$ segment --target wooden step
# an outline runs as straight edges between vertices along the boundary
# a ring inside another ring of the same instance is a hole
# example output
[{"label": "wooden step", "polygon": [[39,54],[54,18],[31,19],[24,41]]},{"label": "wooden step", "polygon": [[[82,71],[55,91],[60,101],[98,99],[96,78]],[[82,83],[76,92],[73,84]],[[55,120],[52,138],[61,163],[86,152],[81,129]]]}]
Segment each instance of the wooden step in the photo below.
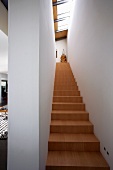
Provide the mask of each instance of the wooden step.
[{"label": "wooden step", "polygon": [[78,90],[78,86],[76,85],[70,85],[72,86],[68,85],[67,86],[65,85],[58,85],[56,86],[55,84],[54,90]]},{"label": "wooden step", "polygon": [[66,73],[66,76],[65,73],[62,72],[62,74],[60,73],[61,74],[56,74],[55,76],[55,80],[61,81],[64,80],[70,80],[71,79],[75,81],[76,80],[72,74],[70,73]]},{"label": "wooden step", "polygon": [[56,96],[80,96],[80,91],[76,90],[62,90],[64,91],[60,90],[55,90],[53,95]]},{"label": "wooden step", "polygon": [[92,124],[89,120],[89,115],[90,114],[85,111],[85,106],[82,99],[76,80],[73,75],[71,70],[70,67],[69,63],[57,63],[56,66],[55,80],[54,85],[53,100],[51,118],[50,130],[50,134],[48,144],[48,155],[47,159],[46,170],[110,170],[110,169],[104,158],[102,156],[100,152],[100,144],[98,140],[95,136],[93,132],[93,128],[94,128]]},{"label": "wooden step", "polygon": [[55,86],[73,86],[78,84],[74,81],[55,81],[54,85],[55,83]]},{"label": "wooden step", "polygon": [[62,79],[60,80],[55,80],[55,83],[65,83],[63,84],[68,83],[75,83],[75,80],[73,79]]},{"label": "wooden step", "polygon": [[65,73],[63,74],[59,73],[58,75],[58,72],[55,76],[55,79],[59,80],[62,79],[74,79],[74,77],[71,72],[67,72],[65,75]]},{"label": "wooden step", "polygon": [[52,110],[70,110],[81,111],[85,111],[85,104],[81,103],[63,103],[59,102],[61,103],[56,102],[55,104],[55,101],[52,105]]},{"label": "wooden step", "polygon": [[73,77],[74,78],[73,74],[72,73],[68,68],[66,71],[66,72],[62,70],[63,71],[57,71],[55,75],[55,79],[57,77],[58,78],[63,77],[61,78],[69,77]]},{"label": "wooden step", "polygon": [[87,151],[99,151],[100,149],[100,144],[97,138],[92,134],[63,134],[55,133],[51,133],[49,139],[48,145],[49,151],[78,151],[82,152]]},{"label": "wooden step", "polygon": [[65,120],[67,121],[57,120],[52,120],[50,126],[50,132],[53,133],[77,133],[75,134],[82,133],[84,134],[89,133],[93,133],[93,124],[92,126],[91,122],[87,121],[71,121]]},{"label": "wooden step", "polygon": [[74,82],[55,82],[55,86],[65,86],[63,87],[68,86],[76,86],[78,85]]},{"label": "wooden step", "polygon": [[55,81],[57,82],[58,80],[58,82],[62,81],[60,82],[67,81],[72,82],[70,81],[74,82],[72,81],[76,82],[75,81],[74,77],[68,76],[61,76],[63,77],[59,76],[57,77],[55,77]]},{"label": "wooden step", "polygon": [[82,152],[66,151],[49,151],[48,154],[46,166],[46,170],[110,170],[110,169],[107,163],[102,156],[100,152]]},{"label": "wooden step", "polygon": [[69,103],[67,102],[72,103],[82,103],[83,101],[81,96],[54,96],[53,98],[53,102],[64,102]]},{"label": "wooden step", "polygon": [[89,113],[88,113],[84,111],[69,111],[57,110],[53,110],[51,114],[51,119],[54,120],[77,120],[75,121],[80,120],[82,121],[83,120],[89,120]]},{"label": "wooden step", "polygon": [[76,79],[73,78],[75,77],[69,77],[71,76],[65,77],[65,75],[63,75],[63,76],[59,78],[60,77],[56,78],[55,77],[55,82],[70,82],[68,83],[72,82],[76,83]]}]

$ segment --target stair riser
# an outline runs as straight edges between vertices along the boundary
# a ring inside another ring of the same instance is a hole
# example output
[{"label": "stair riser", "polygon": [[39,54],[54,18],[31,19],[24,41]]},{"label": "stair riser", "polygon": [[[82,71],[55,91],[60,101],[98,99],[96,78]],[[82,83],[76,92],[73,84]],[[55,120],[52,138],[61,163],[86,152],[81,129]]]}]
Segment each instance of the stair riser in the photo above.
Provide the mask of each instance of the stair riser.
[{"label": "stair riser", "polygon": [[68,126],[54,125],[55,126],[51,125],[50,128],[50,132],[53,133],[74,133],[78,134],[81,133],[85,134],[88,133],[93,133],[93,126],[89,125],[90,126],[84,126],[86,125],[82,126],[70,126],[72,125]]},{"label": "stair riser", "polygon": [[58,83],[62,82],[66,82],[70,83],[71,82],[75,83],[75,79],[71,78],[63,78],[59,79],[55,79],[55,83],[58,82]]},{"label": "stair riser", "polygon": [[52,114],[51,116],[52,120],[77,120],[75,121],[79,120],[77,121],[81,120],[86,121],[84,120],[89,120],[89,114]]},{"label": "stair riser", "polygon": [[78,90],[78,88],[75,84],[75,86],[56,86],[55,85],[54,90]]},{"label": "stair riser", "polygon": [[60,80],[55,80],[55,84],[58,83],[56,84],[61,83],[65,83],[63,84],[68,83],[75,83],[76,84],[75,80],[73,79],[62,79]]},{"label": "stair riser", "polygon": [[59,81],[57,82],[63,81],[61,82],[66,81],[71,81],[75,82],[75,79],[73,77],[67,76],[69,77],[63,77],[55,78],[55,81]]},{"label": "stair riser", "polygon": [[68,83],[72,82],[76,82],[76,81],[72,76],[70,79],[70,76],[67,77],[55,78],[55,82],[70,82]]},{"label": "stair riser", "polygon": [[66,82],[62,81],[64,82],[55,82],[55,84],[54,85],[58,87],[59,86],[65,86],[63,87],[72,86],[76,86],[78,85],[74,82]]},{"label": "stair riser", "polygon": [[80,91],[54,91],[54,96],[80,96]]},{"label": "stair riser", "polygon": [[50,142],[49,141],[48,146],[49,151],[79,151],[81,152],[88,151],[86,152],[91,151],[95,151],[95,152],[100,150],[100,146],[99,142]]},{"label": "stair riser", "polygon": [[55,74],[55,81],[68,81],[69,80],[76,81],[76,80],[71,74],[71,77],[69,73],[66,77],[65,75],[60,76],[62,75],[58,75],[56,76]]},{"label": "stair riser", "polygon": [[62,78],[69,77],[67,78],[72,77],[74,78],[74,77],[71,71],[67,70],[66,69],[66,74],[61,74],[64,72],[60,71],[55,73],[55,78],[64,77]]},{"label": "stair riser", "polygon": [[[69,87],[73,86],[77,86],[77,84],[75,83],[67,83],[61,82],[63,83],[55,83],[55,84],[54,88],[55,86],[59,87],[63,86],[64,88],[68,86],[68,87],[71,86]],[[63,88],[63,90],[64,90],[64,89]]]},{"label": "stair riser", "polygon": [[52,104],[52,110],[64,110],[77,111],[85,111],[85,104]]},{"label": "stair riser", "polygon": [[46,170],[111,170],[109,168],[105,167],[87,167],[81,166],[83,167],[75,166],[46,166]]},{"label": "stair riser", "polygon": [[64,67],[63,69],[59,68],[56,68],[57,70],[55,74],[56,75],[60,75],[62,74],[59,74],[63,72],[63,74],[65,70],[66,72],[65,76],[66,75],[69,74],[73,75],[71,70],[70,67],[66,67],[64,71]]},{"label": "stair riser", "polygon": [[61,97],[54,96],[53,98],[53,102],[64,102],[68,103],[66,102],[73,103],[82,103],[83,102],[82,97],[63,97],[65,96]]},{"label": "stair riser", "polygon": [[55,79],[59,80],[62,79],[74,79],[74,77],[72,73],[70,72],[66,72],[66,74],[62,74],[61,72],[55,74]]}]

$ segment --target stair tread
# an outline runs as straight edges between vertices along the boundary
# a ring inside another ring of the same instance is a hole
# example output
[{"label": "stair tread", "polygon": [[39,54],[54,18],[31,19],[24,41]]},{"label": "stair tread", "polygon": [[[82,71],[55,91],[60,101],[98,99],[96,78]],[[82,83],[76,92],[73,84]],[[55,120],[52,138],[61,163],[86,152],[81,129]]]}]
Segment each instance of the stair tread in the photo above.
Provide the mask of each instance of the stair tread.
[{"label": "stair tread", "polygon": [[61,133],[63,134],[57,133],[50,133],[49,140],[49,142],[99,142],[99,141],[94,134],[71,134]]},{"label": "stair tread", "polygon": [[52,96],[56,98],[58,97],[63,98],[65,97],[66,98],[83,98],[80,96]]},{"label": "stair tread", "polygon": [[72,127],[73,125],[80,126],[85,126],[83,125],[88,126],[90,126],[88,125],[92,126],[92,123],[89,121],[79,121],[65,120],[52,120],[51,123],[51,125],[54,125],[52,126],[57,125],[63,125],[66,126],[64,125],[69,126],[71,125]]},{"label": "stair tread", "polygon": [[71,84],[70,86],[66,84],[62,85],[63,84],[57,85],[55,83],[54,87],[59,87],[57,88],[62,87],[78,87],[77,82],[74,83],[76,84]]},{"label": "stair tread", "polygon": [[68,110],[70,111],[66,110],[68,111],[64,110],[52,110],[52,114],[56,113],[61,114],[59,113],[64,114],[70,114],[68,113],[72,114],[75,113],[73,114],[78,114],[81,113],[79,114],[83,113],[87,113],[88,115],[88,112],[86,111],[80,111]]},{"label": "stair tread", "polygon": [[84,152],[68,151],[49,151],[48,154],[46,166],[64,166],[64,167],[68,166],[73,167],[71,166],[84,167],[109,167],[107,163],[102,156],[100,152]]},{"label": "stair tread", "polygon": [[53,90],[56,91],[62,91],[60,92],[67,91],[80,91],[78,90]]},{"label": "stair tread", "polygon": [[84,103],[83,102],[79,103],[75,103],[69,102],[68,103],[64,102],[54,102],[51,104],[64,104],[69,105],[78,104],[76,105],[83,104],[84,106]]},{"label": "stair tread", "polygon": [[53,96],[53,102],[57,102],[62,103],[60,102],[69,103],[83,103],[83,99],[80,95],[78,96]]}]

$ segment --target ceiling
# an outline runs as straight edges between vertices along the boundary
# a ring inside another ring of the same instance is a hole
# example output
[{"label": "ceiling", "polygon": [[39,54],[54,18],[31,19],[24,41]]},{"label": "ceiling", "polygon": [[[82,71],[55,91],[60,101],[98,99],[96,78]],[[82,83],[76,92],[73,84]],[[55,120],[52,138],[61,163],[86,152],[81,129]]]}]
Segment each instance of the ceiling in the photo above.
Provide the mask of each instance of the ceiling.
[{"label": "ceiling", "polygon": [[53,9],[54,23],[55,39],[56,41],[62,39],[67,38],[68,26],[70,17],[70,13],[72,2],[74,0],[52,0],[53,4]]},{"label": "ceiling", "polygon": [[2,4],[3,3],[7,10],[8,10],[8,0],[1,0]]},{"label": "ceiling", "polygon": [[[67,38],[68,26],[69,20],[68,22],[70,15],[70,5],[69,5],[72,0],[52,0],[53,4],[53,8],[54,24],[55,36],[55,40],[59,40],[62,39]],[[2,4],[3,3],[7,10],[8,10],[8,0],[1,0]]]},{"label": "ceiling", "polygon": [[[71,5],[73,0],[52,0],[53,4],[53,8],[54,24],[55,36],[55,40],[59,40],[65,38],[67,38],[68,26],[70,14]],[[1,0],[2,4],[3,3],[7,10],[8,10],[8,0]]]}]

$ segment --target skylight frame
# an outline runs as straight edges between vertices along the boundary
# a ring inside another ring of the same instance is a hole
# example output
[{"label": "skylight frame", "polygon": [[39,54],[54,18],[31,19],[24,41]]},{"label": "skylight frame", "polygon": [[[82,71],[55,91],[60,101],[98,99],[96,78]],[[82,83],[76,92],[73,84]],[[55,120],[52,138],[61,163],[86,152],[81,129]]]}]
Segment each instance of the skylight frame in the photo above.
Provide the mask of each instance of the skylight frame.
[{"label": "skylight frame", "polygon": [[[70,15],[70,11],[72,2],[72,0],[63,0],[61,1],[57,0],[57,20],[54,21],[57,22],[58,22],[58,31],[63,30],[69,29],[68,28]],[[68,23],[65,22],[66,20],[67,22]],[[62,25],[61,23],[62,20]]]}]

